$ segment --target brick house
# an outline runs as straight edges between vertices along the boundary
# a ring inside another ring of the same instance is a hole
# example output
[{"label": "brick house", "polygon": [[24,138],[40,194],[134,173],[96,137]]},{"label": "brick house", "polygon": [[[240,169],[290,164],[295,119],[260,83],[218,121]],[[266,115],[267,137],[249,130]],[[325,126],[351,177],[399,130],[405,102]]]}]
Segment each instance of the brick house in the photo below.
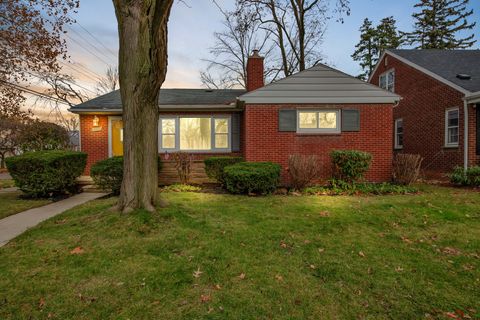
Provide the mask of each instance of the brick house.
[{"label": "brick house", "polygon": [[480,109],[475,107],[480,103],[480,50],[387,50],[382,56],[370,78],[369,82],[402,96],[401,102],[393,109],[394,132],[393,149],[397,152],[419,154],[424,158],[423,169],[427,177],[441,177],[457,166],[465,167],[479,164],[480,156]]},{"label": "brick house", "polygon": [[[247,90],[161,89],[159,99],[160,118],[159,123],[159,153],[165,162],[160,177],[160,183],[173,182],[176,177],[169,157],[170,153],[178,151],[191,153],[196,160],[193,171],[193,182],[207,181],[203,168],[203,158],[216,155],[241,155],[248,161],[272,161],[281,164],[285,183],[288,156],[292,154],[318,155],[323,163],[322,178],[329,179],[331,172],[329,153],[334,149],[355,149],[369,152],[373,155],[372,165],[366,177],[369,181],[387,181],[391,179],[393,131],[393,105],[399,101],[399,96],[321,64],[271,84],[264,86],[263,58],[255,51],[247,63]],[[80,115],[80,149],[88,154],[87,176],[92,164],[102,159],[123,153],[123,139],[122,106],[119,91],[115,91],[70,108],[70,111]]]}]

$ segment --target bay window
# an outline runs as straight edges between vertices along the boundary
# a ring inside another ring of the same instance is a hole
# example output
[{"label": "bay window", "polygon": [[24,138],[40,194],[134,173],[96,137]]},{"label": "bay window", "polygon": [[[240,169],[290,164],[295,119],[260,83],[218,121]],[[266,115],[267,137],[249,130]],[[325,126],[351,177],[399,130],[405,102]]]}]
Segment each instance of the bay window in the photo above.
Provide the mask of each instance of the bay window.
[{"label": "bay window", "polygon": [[231,148],[230,137],[230,123],[231,121],[229,116],[173,116],[169,117],[165,116],[160,119],[159,132],[159,149],[162,151],[172,151],[213,152],[217,151],[222,152],[229,152]]},{"label": "bay window", "polygon": [[297,132],[302,133],[340,133],[340,110],[298,110],[298,115]]}]

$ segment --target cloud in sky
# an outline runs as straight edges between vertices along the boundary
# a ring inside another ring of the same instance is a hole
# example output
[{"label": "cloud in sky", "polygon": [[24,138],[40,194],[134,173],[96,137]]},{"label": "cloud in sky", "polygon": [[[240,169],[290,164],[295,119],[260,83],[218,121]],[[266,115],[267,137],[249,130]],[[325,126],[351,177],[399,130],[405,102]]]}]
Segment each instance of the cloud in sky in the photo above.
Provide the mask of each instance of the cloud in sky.
[{"label": "cloud in sky", "polygon": [[[167,78],[163,86],[170,88],[176,87],[193,88],[201,86],[199,73],[206,65],[201,59],[209,57],[208,49],[214,43],[213,33],[222,29],[222,17],[212,0],[185,0],[187,5],[176,0],[171,15],[169,25],[169,54]],[[116,18],[112,2],[105,0],[82,0],[78,14],[74,16],[78,23],[70,26],[67,41],[74,69],[66,66],[65,71],[74,75],[78,83],[93,90],[95,86],[95,78],[104,74],[109,65],[117,65],[118,39]],[[359,28],[366,16],[376,23],[384,17],[393,16],[397,19],[399,28],[406,31],[411,30],[413,22],[411,17],[413,6],[419,0],[351,0],[351,15],[345,18],[343,24],[332,20],[329,24],[321,49],[325,57],[326,62],[347,73],[354,75],[358,74],[360,70],[358,65],[350,57],[359,38]],[[472,0],[470,6],[475,11],[475,15],[471,17],[470,21],[480,21],[480,1]],[[218,0],[219,4],[228,8],[233,8],[234,0]],[[480,23],[474,31],[479,40],[480,32]],[[480,48],[478,42],[475,48]]]}]

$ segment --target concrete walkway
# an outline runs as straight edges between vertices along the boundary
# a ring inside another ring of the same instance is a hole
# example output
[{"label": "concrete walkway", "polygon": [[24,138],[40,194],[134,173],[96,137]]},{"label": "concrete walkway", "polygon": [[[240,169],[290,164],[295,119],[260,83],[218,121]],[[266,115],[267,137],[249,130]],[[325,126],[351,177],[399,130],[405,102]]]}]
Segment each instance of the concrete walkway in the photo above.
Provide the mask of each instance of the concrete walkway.
[{"label": "concrete walkway", "polygon": [[66,211],[74,207],[85,203],[91,200],[97,199],[107,194],[104,193],[82,193],[60,201],[49,204],[42,207],[31,209],[5,218],[0,220],[0,248],[11,240],[27,230],[27,229],[35,226],[41,222]]},{"label": "concrete walkway", "polygon": [[8,180],[12,179],[12,178],[9,173],[0,173],[0,180]]}]

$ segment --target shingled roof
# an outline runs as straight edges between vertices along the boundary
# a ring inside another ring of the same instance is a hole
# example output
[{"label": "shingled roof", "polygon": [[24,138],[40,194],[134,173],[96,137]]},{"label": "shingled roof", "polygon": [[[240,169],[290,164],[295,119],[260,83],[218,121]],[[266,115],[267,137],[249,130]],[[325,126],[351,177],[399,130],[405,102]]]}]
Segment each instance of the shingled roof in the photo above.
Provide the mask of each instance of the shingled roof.
[{"label": "shingled roof", "polygon": [[362,103],[367,104],[389,104],[394,103],[400,100],[400,96],[363,81],[337,70],[323,64],[319,64],[313,67],[283,79],[251,92],[249,92],[239,97],[239,99],[247,103],[260,104],[279,104],[283,103],[316,104],[347,104],[351,103],[356,104]]},{"label": "shingled roof", "polygon": [[[236,98],[245,92],[245,90],[233,89],[220,89],[216,90],[202,89],[160,89],[159,104],[160,109],[164,108],[169,109],[181,109],[188,105],[191,109],[214,108],[224,108],[228,106],[235,107]],[[70,111],[75,113],[100,111],[98,112],[121,111],[122,105],[120,91],[117,90],[77,105],[71,108]]]},{"label": "shingled roof", "polygon": [[[480,50],[438,50],[434,49],[420,50],[409,50],[397,49],[385,51],[395,57],[399,57],[407,61],[436,75],[461,88],[464,93],[480,91]],[[471,79],[462,79],[457,75],[469,75]]]}]

